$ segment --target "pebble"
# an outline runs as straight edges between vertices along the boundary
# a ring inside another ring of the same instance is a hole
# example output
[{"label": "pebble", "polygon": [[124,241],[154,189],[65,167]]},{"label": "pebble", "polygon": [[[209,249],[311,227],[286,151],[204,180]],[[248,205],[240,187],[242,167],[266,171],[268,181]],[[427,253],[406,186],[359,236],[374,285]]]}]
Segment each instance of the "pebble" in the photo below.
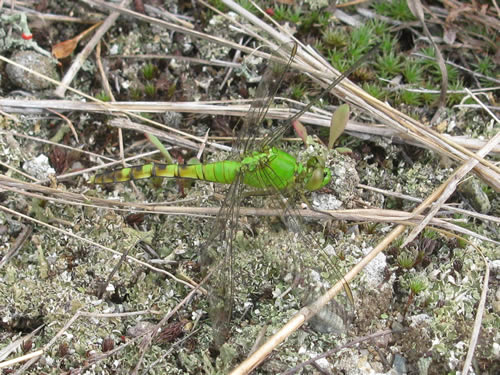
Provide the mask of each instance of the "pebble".
[{"label": "pebble", "polygon": [[490,212],[491,208],[491,204],[488,197],[486,193],[482,190],[481,185],[477,179],[473,178],[474,179],[468,179],[461,184],[459,186],[457,190],[463,194],[474,208],[476,210],[481,213],[486,214]]},{"label": "pebble", "polygon": [[36,158],[25,162],[22,168],[29,174],[37,179],[42,180],[47,179],[51,174],[55,174],[57,172],[50,166],[49,162],[48,157],[43,154],[39,154]]},{"label": "pebble", "polygon": [[407,372],[406,361],[404,357],[399,354],[396,353],[394,357],[393,368],[396,370],[397,374],[404,375],[402,374],[407,374]]},{"label": "pebble", "polygon": [[[53,60],[34,51],[18,51],[11,56],[11,60],[15,61],[15,62],[53,79],[58,79],[58,75],[56,70],[56,66]],[[6,75],[15,86],[25,90],[32,91],[47,89],[53,85],[46,80],[31,73],[26,72],[25,70],[11,64],[8,64],[6,68]]]}]

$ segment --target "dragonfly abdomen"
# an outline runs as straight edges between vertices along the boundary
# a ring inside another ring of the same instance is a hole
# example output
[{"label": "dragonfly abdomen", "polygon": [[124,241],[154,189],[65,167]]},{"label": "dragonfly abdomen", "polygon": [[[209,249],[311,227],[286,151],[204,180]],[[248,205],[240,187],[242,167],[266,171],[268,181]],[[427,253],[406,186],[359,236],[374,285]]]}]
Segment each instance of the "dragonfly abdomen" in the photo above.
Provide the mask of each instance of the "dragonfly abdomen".
[{"label": "dragonfly abdomen", "polygon": [[92,182],[96,184],[109,184],[150,178],[154,177],[194,179],[227,184],[232,183],[236,175],[240,169],[240,163],[235,161],[223,161],[214,163],[187,165],[150,163],[139,166],[130,167],[96,175]]}]

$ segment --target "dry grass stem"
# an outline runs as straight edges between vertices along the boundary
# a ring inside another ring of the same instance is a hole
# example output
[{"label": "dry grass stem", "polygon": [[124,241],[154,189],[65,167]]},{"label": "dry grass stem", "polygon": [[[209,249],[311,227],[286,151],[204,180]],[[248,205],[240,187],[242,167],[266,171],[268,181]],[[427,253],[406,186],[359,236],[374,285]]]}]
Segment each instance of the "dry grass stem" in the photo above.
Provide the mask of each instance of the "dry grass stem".
[{"label": "dry grass stem", "polygon": [[[13,244],[11,249],[6,253],[0,261],[0,268],[1,268],[12,258],[16,255],[19,250],[23,245],[30,237],[32,233],[33,227],[30,225],[23,225],[23,228],[16,239],[16,242]],[[2,357],[0,354],[0,358]]]},{"label": "dry grass stem", "polygon": [[[67,145],[62,144],[36,137],[20,133],[10,130],[0,130],[0,135],[17,137],[31,140],[35,142],[47,144],[69,150],[77,152],[97,158],[109,161],[114,161],[114,159],[98,154],[89,151],[83,150]],[[17,172],[21,174],[30,179],[34,179],[32,176],[24,174],[21,170]]]},{"label": "dry grass stem", "polygon": [[[188,207],[182,206],[178,207],[155,205],[149,205],[137,203],[113,201],[77,194],[39,185],[26,183],[0,175],[0,186],[6,190],[15,191],[20,194],[61,203],[82,206],[111,208],[115,206],[128,211],[133,210],[138,213],[150,213],[174,215],[217,216],[219,207]],[[373,209],[354,209],[352,210],[323,211],[304,210],[296,211],[303,217],[319,219],[332,219],[366,222],[378,222],[401,223],[408,225],[415,225],[424,218],[420,214],[410,213],[395,210]],[[433,218],[429,223],[432,225],[495,243],[496,241],[442,219]],[[279,210],[273,209],[260,209],[241,207],[240,216],[279,216]],[[438,196],[439,192],[436,192],[425,200],[429,201],[432,196]],[[122,255],[122,253],[112,250],[113,253]],[[19,213],[15,215],[26,217]],[[148,264],[137,260],[141,264]],[[42,225],[50,226],[43,222]],[[101,248],[110,250],[109,248],[103,247]],[[85,241],[89,240],[78,237]],[[59,228],[51,227],[57,230]]]},{"label": "dry grass stem", "polygon": [[467,355],[462,368],[462,374],[467,375],[472,366],[472,362],[478,339],[480,333],[482,320],[484,312],[490,278],[489,277],[490,271],[488,263],[488,260],[483,257],[484,262],[485,266],[485,272],[482,285],[481,294],[478,305],[474,322],[473,329],[469,343]]},{"label": "dry grass stem", "polygon": [[29,174],[27,174],[20,170],[11,166],[11,165],[5,163],[1,161],[0,160],[0,165],[3,166],[8,169],[15,172],[36,183],[37,183],[41,182]]},{"label": "dry grass stem", "polygon": [[77,133],[70,119],[67,117],[58,112],[55,111],[49,108],[47,108],[47,111],[56,115],[63,119],[71,130],[76,141],[79,142],[78,134]]},{"label": "dry grass stem", "polygon": [[[65,15],[53,14],[42,13],[22,5],[27,5],[22,2],[15,0],[2,0],[0,3],[0,9],[4,12],[8,14],[12,14],[17,13],[21,11],[25,13],[28,19],[36,20],[40,19],[47,22],[59,22],[70,23],[93,24],[102,20],[93,17],[85,18],[73,17]],[[2,2],[13,7],[15,10],[1,7]]]},{"label": "dry grass stem", "polygon": [[[120,13],[114,12],[107,17],[99,27],[83,49],[75,58],[72,65],[67,71],[60,84],[54,92],[57,97],[63,97],[68,87],[76,75],[81,68],[84,62],[104,35],[114,24]],[[130,0],[123,0],[120,5],[124,6],[130,2]]]},{"label": "dry grass stem", "polygon": [[152,59],[157,60],[173,60],[187,62],[191,64],[199,64],[205,66],[215,66],[231,68],[241,68],[242,64],[233,62],[229,62],[220,60],[206,60],[202,59],[183,56],[172,55],[164,54],[166,55],[148,54],[142,54],[138,55],[115,55],[107,57],[113,59],[135,59],[143,61]]},{"label": "dry grass stem", "polygon": [[[119,113],[138,112],[159,113],[168,111],[199,114],[244,117],[248,111],[249,105],[230,104],[226,101],[194,102],[119,102],[107,103],[105,110],[101,104],[66,100],[24,100],[0,99],[0,108],[13,113],[43,113],[46,108],[52,108],[61,112],[68,111],[97,112],[114,112]],[[419,141],[413,136],[395,130],[382,124],[369,124],[349,121],[346,127],[346,133],[354,135],[369,135],[385,137],[390,139],[395,143],[409,144],[434,150],[426,140]],[[484,147],[486,141],[463,136],[442,135],[448,140],[474,152]],[[322,114],[311,112],[307,112],[299,118],[304,124],[329,127],[330,123],[331,113]],[[271,119],[286,120],[297,111],[285,108],[270,108],[266,117]],[[209,142],[210,146],[217,149],[230,150],[227,146]],[[492,148],[492,154],[500,154],[500,145]],[[190,136],[196,142],[203,142],[203,138]],[[145,131],[146,127],[134,126],[139,131]],[[163,133],[165,139],[173,135],[167,136]],[[150,126],[147,131],[153,131]],[[169,128],[162,124],[162,127]],[[142,119],[144,121],[150,123],[149,121]],[[59,147],[68,147],[63,145]]]},{"label": "dry grass stem", "polygon": [[39,350],[32,352],[19,357],[8,360],[0,363],[0,368],[3,368],[11,366],[25,361],[30,360],[30,365],[40,357],[44,352],[43,350]]},{"label": "dry grass stem", "polygon": [[[487,215],[483,214],[473,211],[459,208],[445,204],[443,204],[441,209],[448,211],[465,215],[477,218],[483,220],[498,223],[500,223],[500,218],[495,216]],[[358,187],[368,190],[380,193],[384,195],[391,196],[410,201],[419,203],[422,202],[422,199],[399,193],[377,188],[362,184],[359,184]],[[434,206],[436,203],[431,204]],[[440,213],[443,214],[443,212]]]}]

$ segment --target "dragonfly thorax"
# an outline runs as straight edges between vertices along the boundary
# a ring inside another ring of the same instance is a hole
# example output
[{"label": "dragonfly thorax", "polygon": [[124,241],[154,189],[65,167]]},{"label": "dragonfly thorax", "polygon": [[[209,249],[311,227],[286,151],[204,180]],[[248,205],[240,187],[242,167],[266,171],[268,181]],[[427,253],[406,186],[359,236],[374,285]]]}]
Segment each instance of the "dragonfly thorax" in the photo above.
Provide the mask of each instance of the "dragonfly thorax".
[{"label": "dragonfly thorax", "polygon": [[312,158],[304,165],[300,163],[291,155],[275,147],[273,147],[263,152],[255,152],[241,160],[241,173],[244,175],[244,184],[261,189],[269,189],[271,188],[281,190],[299,185],[310,191],[319,189],[327,184],[331,179],[331,173],[318,158]]}]

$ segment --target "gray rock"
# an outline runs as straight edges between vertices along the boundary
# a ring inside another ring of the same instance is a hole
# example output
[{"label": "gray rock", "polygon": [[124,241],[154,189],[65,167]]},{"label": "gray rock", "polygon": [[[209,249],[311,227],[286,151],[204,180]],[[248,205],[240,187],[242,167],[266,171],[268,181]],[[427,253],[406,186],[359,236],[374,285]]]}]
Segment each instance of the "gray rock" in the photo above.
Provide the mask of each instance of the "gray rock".
[{"label": "gray rock", "polygon": [[403,357],[399,354],[395,354],[393,365],[393,368],[398,372],[396,373],[402,375],[407,374],[406,359]]},{"label": "gray rock", "polygon": [[482,190],[480,182],[475,178],[465,180],[462,184],[459,185],[458,189],[466,198],[474,208],[479,212],[484,214],[488,214],[491,209],[491,205],[488,197],[486,193]]},{"label": "gray rock", "polygon": [[[52,59],[33,51],[18,51],[11,56],[12,60],[24,66],[49,77],[57,80],[58,76],[55,64]],[[11,64],[8,64],[6,68],[6,75],[14,85],[22,89],[31,91],[36,90],[42,90],[50,87],[51,83],[44,79]]]},{"label": "gray rock", "polygon": [[42,180],[47,179],[51,174],[55,174],[57,172],[50,166],[48,157],[42,154],[41,154],[34,159],[27,161],[23,164],[23,168],[27,173],[36,178]]}]

